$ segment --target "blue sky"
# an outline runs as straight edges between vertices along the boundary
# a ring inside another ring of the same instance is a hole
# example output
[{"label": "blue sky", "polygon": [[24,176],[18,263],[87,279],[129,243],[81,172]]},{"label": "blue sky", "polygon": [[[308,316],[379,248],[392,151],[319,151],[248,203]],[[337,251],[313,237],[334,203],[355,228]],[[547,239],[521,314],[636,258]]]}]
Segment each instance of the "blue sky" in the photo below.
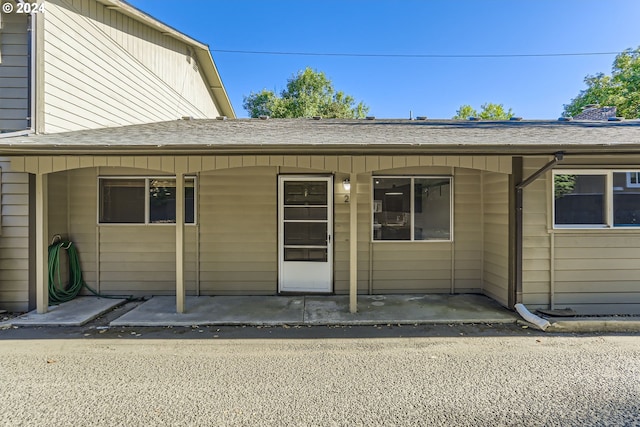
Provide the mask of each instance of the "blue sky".
[{"label": "blue sky", "polygon": [[585,88],[583,77],[600,72],[610,73],[614,55],[495,58],[413,58],[271,55],[216,52],[223,50],[327,53],[464,55],[581,53],[588,52],[617,52],[640,46],[640,1],[636,0],[466,0],[388,0],[295,1],[283,0],[128,0],[131,4],[197,40],[208,44],[238,117],[248,116],[242,105],[243,97],[264,88],[281,91],[292,74],[308,66],[326,73],[337,88],[370,106],[369,114],[381,118],[408,118],[409,114],[439,118],[451,118],[462,103],[477,107],[486,102],[501,103],[526,119],[555,119],[562,113],[563,105]]}]

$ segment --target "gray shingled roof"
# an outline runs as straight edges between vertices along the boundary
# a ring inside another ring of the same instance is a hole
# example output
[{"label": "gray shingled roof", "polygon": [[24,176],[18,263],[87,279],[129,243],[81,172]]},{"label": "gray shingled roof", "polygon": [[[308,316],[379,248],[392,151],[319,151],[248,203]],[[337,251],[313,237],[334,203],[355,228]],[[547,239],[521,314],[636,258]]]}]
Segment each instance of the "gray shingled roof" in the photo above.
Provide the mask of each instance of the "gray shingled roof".
[{"label": "gray shingled roof", "polygon": [[612,117],[616,117],[617,108],[613,106],[608,106],[604,107],[600,107],[586,108],[579,114],[573,117],[574,120],[598,120],[605,121]]},{"label": "gray shingled roof", "polygon": [[186,120],[45,135],[0,139],[0,153],[108,153],[183,154],[194,153],[287,153],[292,154],[305,152],[362,154],[387,152],[399,153],[488,152],[505,154],[547,152],[551,150],[640,152],[640,121],[608,122],[508,121],[500,122],[386,120],[238,119],[234,120]]}]

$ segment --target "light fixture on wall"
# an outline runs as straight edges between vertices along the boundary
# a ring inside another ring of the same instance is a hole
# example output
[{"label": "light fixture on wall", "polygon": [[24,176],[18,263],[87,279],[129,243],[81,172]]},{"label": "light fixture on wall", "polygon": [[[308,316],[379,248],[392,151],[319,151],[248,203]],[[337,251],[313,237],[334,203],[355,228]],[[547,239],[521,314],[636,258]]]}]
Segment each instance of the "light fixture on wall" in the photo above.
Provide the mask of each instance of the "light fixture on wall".
[{"label": "light fixture on wall", "polygon": [[348,179],[344,179],[342,184],[345,191],[349,192],[351,188],[350,180],[347,178]]}]

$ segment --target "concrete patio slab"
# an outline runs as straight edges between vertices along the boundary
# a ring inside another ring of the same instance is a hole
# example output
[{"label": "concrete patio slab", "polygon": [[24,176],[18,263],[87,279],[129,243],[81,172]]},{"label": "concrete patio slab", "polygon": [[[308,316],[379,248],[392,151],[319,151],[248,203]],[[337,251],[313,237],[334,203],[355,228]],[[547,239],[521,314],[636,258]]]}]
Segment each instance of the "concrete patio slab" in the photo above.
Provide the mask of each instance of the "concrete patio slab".
[{"label": "concrete patio slab", "polygon": [[111,322],[109,326],[189,326],[196,325],[200,326],[217,325],[268,325],[303,324],[304,297],[300,296],[289,297],[285,296],[213,296],[187,297],[185,301],[185,313],[180,314],[176,313],[176,299],[172,296],[156,296]]},{"label": "concrete patio slab", "polygon": [[518,317],[487,297],[476,295],[380,295],[376,296],[359,296],[358,313],[352,315],[349,311],[349,296],[220,296],[186,297],[186,312],[180,315],[175,312],[175,297],[156,296],[120,317],[111,322],[109,326],[161,326],[256,325],[310,324],[315,325],[362,325],[382,323],[401,323],[405,324],[430,323],[514,323]]},{"label": "concrete patio slab", "polygon": [[517,321],[517,316],[494,301],[484,296],[478,295],[386,295],[358,296],[358,312],[353,314],[349,312],[349,296],[306,297],[305,308],[305,324],[338,324],[365,325],[383,323],[405,324],[466,323],[513,323]]},{"label": "concrete patio slab", "polygon": [[[412,294],[408,295],[358,295],[358,312],[354,314],[349,313],[349,299],[348,295],[313,296],[191,296],[186,298],[186,314],[176,314],[175,296],[159,296],[153,297],[110,323],[111,326],[153,326],[262,325],[360,325],[383,324],[450,324],[473,323],[525,323],[517,314],[506,309],[490,298],[479,295]],[[81,326],[124,303],[127,300],[83,296],[66,303],[51,307],[47,314],[38,314],[34,311],[0,323],[0,329],[15,326]],[[613,316],[609,317],[585,316],[548,318],[551,323],[546,332],[640,332],[640,316]]]},{"label": "concrete patio slab", "polygon": [[32,311],[12,319],[0,325],[1,326],[81,326],[122,304],[127,301],[124,299],[103,298],[91,296],[80,296],[68,302],[54,306],[50,306],[48,312],[43,314],[38,314],[37,311]]}]

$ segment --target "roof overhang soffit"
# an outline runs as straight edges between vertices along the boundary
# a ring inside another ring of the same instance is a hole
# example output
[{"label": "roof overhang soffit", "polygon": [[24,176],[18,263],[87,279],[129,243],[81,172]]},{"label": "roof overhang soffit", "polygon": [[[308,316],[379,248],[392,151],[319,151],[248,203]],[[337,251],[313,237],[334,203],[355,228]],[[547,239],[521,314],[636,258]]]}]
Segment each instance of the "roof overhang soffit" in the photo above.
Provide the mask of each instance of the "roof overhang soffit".
[{"label": "roof overhang soffit", "polygon": [[341,173],[367,173],[387,170],[418,167],[445,167],[475,169],[508,174],[511,173],[511,156],[456,156],[436,155],[422,156],[380,155],[360,156],[338,155],[233,155],[149,156],[140,155],[120,156],[84,155],[44,156],[11,156],[11,171],[26,172],[37,174],[45,174],[89,167],[127,167],[173,173],[180,171],[192,173],[231,168],[263,166],[286,166],[322,171],[329,171]]}]

